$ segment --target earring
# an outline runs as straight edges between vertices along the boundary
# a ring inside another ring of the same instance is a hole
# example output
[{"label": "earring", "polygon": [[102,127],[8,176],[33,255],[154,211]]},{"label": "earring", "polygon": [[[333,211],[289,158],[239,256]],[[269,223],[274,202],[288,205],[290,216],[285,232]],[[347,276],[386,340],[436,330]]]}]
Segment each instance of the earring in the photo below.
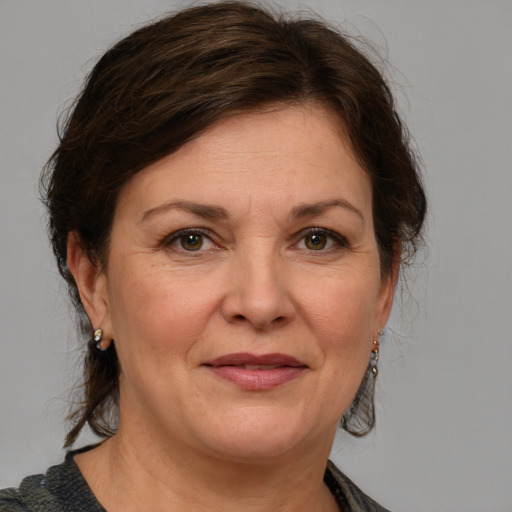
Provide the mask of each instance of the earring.
[{"label": "earring", "polygon": [[378,374],[378,364],[379,356],[380,342],[380,338],[383,334],[383,331],[379,329],[377,332],[378,335],[376,339],[373,340],[374,347],[371,352],[371,361],[370,363],[372,372],[375,378]]},{"label": "earring", "polygon": [[93,336],[93,340],[95,343],[96,349],[103,352],[107,350],[109,346],[108,342],[105,346],[102,341],[103,329],[99,328],[94,331]]}]

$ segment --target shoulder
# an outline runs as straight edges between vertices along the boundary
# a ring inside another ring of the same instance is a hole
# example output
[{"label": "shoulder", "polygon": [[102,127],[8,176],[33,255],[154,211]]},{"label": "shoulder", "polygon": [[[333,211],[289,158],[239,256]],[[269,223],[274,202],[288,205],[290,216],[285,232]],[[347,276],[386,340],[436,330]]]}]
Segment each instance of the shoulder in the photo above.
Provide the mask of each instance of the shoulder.
[{"label": "shoulder", "polygon": [[57,509],[48,506],[52,500],[44,484],[45,475],[33,475],[25,478],[21,483],[19,488],[9,488],[0,490],[0,512],[27,512],[35,510],[48,510],[49,512]]},{"label": "shoulder", "polygon": [[24,478],[17,489],[11,488],[0,490],[0,512],[66,512],[71,510],[75,512],[104,512],[104,508],[96,500],[74,461],[73,457],[78,451],[68,453],[63,463],[49,468],[45,474],[32,475]]},{"label": "shoulder", "polygon": [[324,478],[325,482],[343,509],[352,512],[391,512],[383,507],[367,495],[353,482],[337,468],[333,462],[329,460]]},{"label": "shoulder", "polygon": [[6,489],[0,489],[0,512],[25,512],[28,510],[25,506],[20,498],[19,494],[17,489],[11,488]]}]

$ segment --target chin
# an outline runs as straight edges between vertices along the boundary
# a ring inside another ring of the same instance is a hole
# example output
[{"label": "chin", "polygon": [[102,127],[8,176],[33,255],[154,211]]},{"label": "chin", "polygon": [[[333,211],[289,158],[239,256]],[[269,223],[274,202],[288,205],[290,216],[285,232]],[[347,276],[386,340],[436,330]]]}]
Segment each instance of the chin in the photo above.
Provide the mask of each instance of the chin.
[{"label": "chin", "polygon": [[262,464],[271,463],[280,458],[285,457],[299,448],[300,443],[295,442],[284,436],[274,436],[270,438],[260,433],[255,435],[245,436],[241,436],[237,439],[222,439],[215,443],[214,448],[219,458],[250,464]]},{"label": "chin", "polygon": [[[204,440],[219,457],[253,464],[270,462],[299,450],[311,450],[312,443],[320,434],[315,435],[314,427],[308,424],[307,420],[292,417],[282,410],[277,414],[273,410],[267,411],[265,409],[251,412],[248,417],[242,418],[242,414],[238,414],[233,418],[222,425],[217,425],[209,431],[209,435]],[[324,439],[330,436],[323,435]],[[332,436],[335,430],[335,424],[333,430]]]}]

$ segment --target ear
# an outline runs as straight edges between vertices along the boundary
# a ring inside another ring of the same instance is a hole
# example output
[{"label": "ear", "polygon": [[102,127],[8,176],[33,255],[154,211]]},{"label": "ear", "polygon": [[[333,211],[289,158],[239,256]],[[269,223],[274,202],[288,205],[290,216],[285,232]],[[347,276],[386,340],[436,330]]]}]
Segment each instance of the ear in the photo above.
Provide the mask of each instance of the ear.
[{"label": "ear", "polygon": [[67,261],[68,267],[75,280],[79,292],[80,298],[91,324],[93,330],[100,328],[103,330],[103,347],[108,348],[104,345],[109,343],[113,336],[110,318],[110,312],[107,288],[107,283],[106,274],[99,264],[92,262],[82,245],[80,237],[76,231],[69,232],[67,246]]},{"label": "ear", "polygon": [[392,263],[392,267],[389,271],[382,275],[378,301],[375,330],[383,329],[389,318],[391,311],[395,292],[398,280],[401,260],[401,242],[396,242]]}]

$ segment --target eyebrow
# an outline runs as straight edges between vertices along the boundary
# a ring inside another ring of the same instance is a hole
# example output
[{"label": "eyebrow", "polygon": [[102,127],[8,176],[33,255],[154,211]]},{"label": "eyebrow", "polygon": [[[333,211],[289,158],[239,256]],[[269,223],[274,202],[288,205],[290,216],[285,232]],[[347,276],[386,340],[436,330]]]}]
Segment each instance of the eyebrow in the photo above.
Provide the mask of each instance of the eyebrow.
[{"label": "eyebrow", "polygon": [[327,210],[334,207],[340,207],[355,213],[362,221],[364,225],[365,219],[361,210],[345,199],[334,199],[332,200],[300,205],[292,209],[291,216],[296,219],[300,219],[306,217],[313,217],[322,214]]},{"label": "eyebrow", "polygon": [[[223,207],[215,205],[202,204],[189,201],[170,201],[145,211],[139,222],[143,222],[153,215],[171,210],[176,209],[191,213],[197,216],[207,219],[220,220],[224,220],[229,218],[229,213]],[[334,199],[332,200],[300,205],[293,208],[291,212],[291,218],[300,219],[306,217],[313,217],[322,214],[327,210],[334,207],[340,207],[348,210],[356,214],[364,223],[365,219],[361,211],[347,200],[341,199]]]},{"label": "eyebrow", "polygon": [[175,209],[185,211],[206,219],[222,220],[228,218],[229,216],[228,212],[223,207],[214,205],[203,204],[187,201],[170,201],[145,211],[139,222],[143,222],[153,215]]}]

